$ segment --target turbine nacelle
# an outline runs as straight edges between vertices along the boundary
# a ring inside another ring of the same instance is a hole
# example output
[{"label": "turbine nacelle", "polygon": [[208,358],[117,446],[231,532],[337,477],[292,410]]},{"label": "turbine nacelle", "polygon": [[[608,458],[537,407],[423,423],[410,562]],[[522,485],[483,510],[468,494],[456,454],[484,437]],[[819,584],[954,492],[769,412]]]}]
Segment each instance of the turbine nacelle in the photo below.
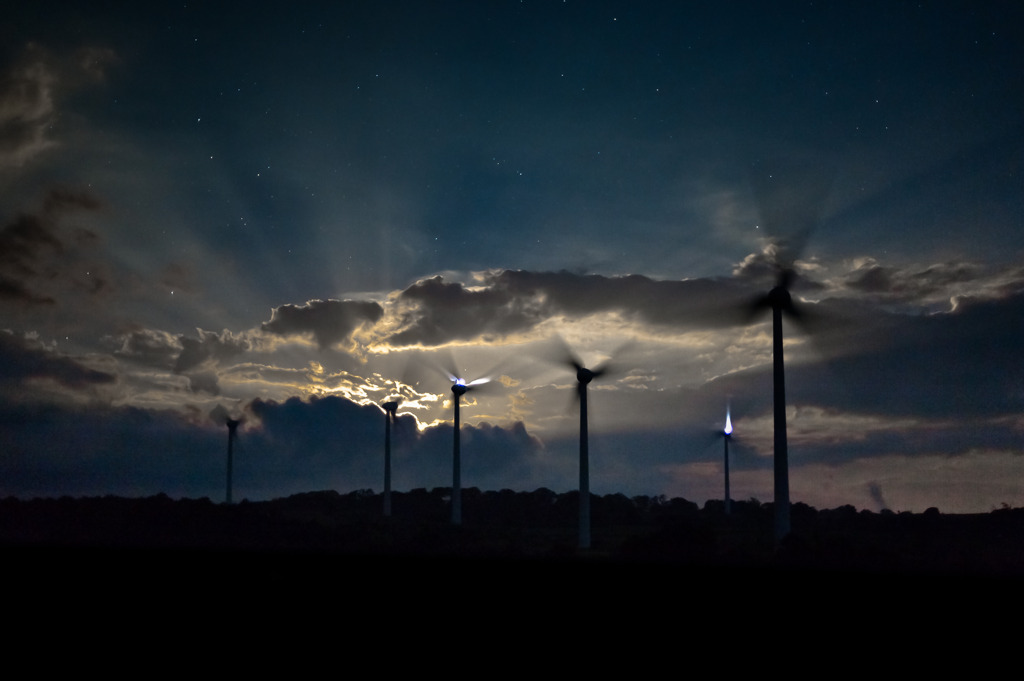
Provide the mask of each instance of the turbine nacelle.
[{"label": "turbine nacelle", "polygon": [[491,378],[482,378],[476,379],[467,383],[464,379],[449,375],[449,377],[453,382],[451,390],[456,397],[460,397],[469,391],[489,382]]},{"label": "turbine nacelle", "polygon": [[793,309],[792,297],[787,287],[783,285],[779,285],[770,290],[767,296],[767,302],[772,309],[776,309],[790,311]]}]

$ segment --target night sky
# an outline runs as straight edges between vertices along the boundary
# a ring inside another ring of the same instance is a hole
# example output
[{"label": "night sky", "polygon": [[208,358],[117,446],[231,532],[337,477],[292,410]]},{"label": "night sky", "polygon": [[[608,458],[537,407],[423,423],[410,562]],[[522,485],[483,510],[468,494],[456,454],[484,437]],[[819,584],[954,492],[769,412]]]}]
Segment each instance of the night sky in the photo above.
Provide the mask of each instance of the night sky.
[{"label": "night sky", "polygon": [[393,471],[396,490],[451,485],[452,404],[447,369],[493,381],[462,399],[462,485],[490,489],[575,489],[578,440],[574,374],[557,360],[563,340],[589,366],[613,362],[589,389],[592,492],[680,496],[699,503],[722,496],[721,428],[729,405],[733,426],[732,497],[772,500],[771,330],[769,315],[747,315],[751,302],[774,286],[780,264],[793,264],[801,320],[785,322],[792,500],[816,506],[977,513],[1024,501],[1024,10],[1010,2],[700,3],[499,0],[492,2],[256,3],[25,3],[5,10],[0,51],[0,496],[167,495],[224,499],[225,417],[243,418],[235,462],[235,498],[266,499],[312,490],[383,489],[383,402],[400,397]]}]

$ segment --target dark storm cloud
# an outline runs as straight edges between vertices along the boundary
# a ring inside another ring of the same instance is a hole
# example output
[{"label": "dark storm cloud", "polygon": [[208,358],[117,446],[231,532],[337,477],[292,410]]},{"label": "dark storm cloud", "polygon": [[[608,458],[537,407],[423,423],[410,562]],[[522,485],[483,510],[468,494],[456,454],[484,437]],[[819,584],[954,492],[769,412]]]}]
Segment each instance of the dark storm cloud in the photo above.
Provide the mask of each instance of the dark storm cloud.
[{"label": "dark storm cloud", "polygon": [[204,392],[214,395],[219,394],[218,374],[216,368],[221,363],[239,356],[253,347],[247,338],[234,335],[226,330],[220,334],[213,332],[197,329],[198,338],[192,338],[182,335],[177,338],[182,349],[175,362],[172,372],[188,376],[192,392]]},{"label": "dark storm cloud", "polygon": [[579,317],[613,311],[649,324],[681,328],[699,328],[704,325],[729,325],[735,321],[727,312],[740,309],[756,292],[744,283],[723,279],[698,279],[678,281],[661,281],[638,275],[611,277],[560,272],[533,272],[507,270],[485,276],[479,287],[444,281],[440,276],[420,282],[401,292],[399,330],[387,339],[394,345],[440,345],[453,340],[495,339],[526,331],[554,316]]},{"label": "dark storm cloud", "polygon": [[[529,433],[523,423],[515,422],[506,427],[498,426],[484,422],[477,425],[463,424],[460,433],[460,445],[462,453],[462,477],[464,485],[493,489],[507,488],[511,485],[528,486],[539,476],[543,476],[545,467],[539,456],[545,447],[540,440]],[[433,473],[438,480],[437,485],[451,485],[453,435],[451,424],[445,424],[427,430],[420,435],[416,450],[436,463]],[[558,481],[548,480],[538,483],[554,487]]]},{"label": "dark storm cloud", "polygon": [[[1020,348],[1024,333],[1024,293],[1002,299],[978,300],[964,299],[952,312],[908,315],[874,310],[860,322],[845,326],[843,332],[826,337],[815,362],[787,363],[786,372],[787,399],[790,405],[815,405],[827,409],[892,418],[919,418],[925,421],[957,420],[965,433],[976,429],[980,419],[1015,416],[1024,411],[1024,366],[1020,359]],[[762,366],[722,377],[706,387],[722,395],[735,395],[734,404],[747,400],[743,395],[761,395],[764,401],[771,396],[771,366]],[[806,335],[813,352],[821,339],[813,333]],[[740,404],[737,411],[750,413],[746,404]],[[842,303],[832,303],[832,307],[842,312]]]},{"label": "dark storm cloud", "polygon": [[[227,434],[221,409],[213,422],[201,414],[124,407],[70,410],[54,406],[20,406],[0,409],[0,438],[5,444],[5,455],[0,461],[0,495],[40,496],[115,494],[137,496],[164,493],[174,496],[223,498]],[[382,410],[333,396],[305,401],[294,397],[281,403],[256,400],[248,406],[236,441],[234,490],[237,498],[267,499],[317,489],[353,490],[382,488],[384,420]],[[516,477],[534,465],[541,445],[520,423],[506,428],[483,424],[463,429],[466,485],[502,488],[516,485]],[[411,416],[398,416],[392,434],[395,489],[450,487],[452,431],[449,424],[419,432]]]},{"label": "dark storm cloud", "polygon": [[[286,463],[288,471],[317,471],[337,487],[379,489],[381,484],[384,425],[382,409],[371,405],[358,405],[339,396],[306,399],[292,398],[280,403],[256,399],[247,410],[254,417],[248,436],[252,449],[259,448]],[[525,479],[543,446],[520,422],[506,427],[483,424],[476,426],[464,425],[462,432],[465,484],[507,486],[517,479]],[[452,429],[450,424],[435,426],[420,432],[410,417],[399,417],[393,433],[395,485],[403,488],[445,486],[451,484]]]},{"label": "dark storm cloud", "polygon": [[500,337],[529,328],[543,317],[543,307],[528,298],[516,298],[505,291],[490,287],[472,290],[459,283],[447,283],[439,276],[416,283],[405,290],[400,295],[401,310],[399,324],[402,330],[390,337],[389,342],[397,346],[421,344],[431,346],[441,345],[450,341],[492,336]]},{"label": "dark storm cloud", "polygon": [[116,356],[135,361],[147,366],[172,370],[182,352],[182,346],[179,336],[162,331],[151,329],[135,329],[113,340],[121,346],[113,352]]},{"label": "dark storm cloud", "polygon": [[219,377],[217,373],[213,371],[199,371],[185,374],[189,380],[189,388],[193,393],[204,392],[213,395],[220,395]]},{"label": "dark storm cloud", "polygon": [[0,494],[22,497],[95,496],[102,495],[145,496],[163,492],[173,496],[223,496],[224,475],[224,433],[209,426],[199,427],[182,413],[170,411],[153,411],[129,407],[113,409],[65,409],[53,405],[43,406],[21,405],[0,409],[0,439],[5,443],[4,456],[0,463]]},{"label": "dark storm cloud", "polygon": [[31,303],[51,303],[55,302],[51,297],[33,293],[24,281],[45,275],[40,271],[44,255],[56,255],[63,252],[63,246],[54,234],[50,226],[36,216],[28,215],[20,215],[0,232],[0,293],[6,299]]},{"label": "dark storm cloud", "polygon": [[716,278],[677,280],[656,280],[640,275],[609,277],[597,275],[579,275],[563,271],[556,273],[536,273],[506,270],[490,280],[493,286],[516,298],[532,298],[544,301],[546,314],[579,317],[606,311],[615,311],[651,324],[683,328],[698,328],[708,324],[718,325],[729,319],[718,314],[737,306],[755,293],[743,282]]},{"label": "dark storm cloud", "polygon": [[910,268],[887,267],[871,261],[849,274],[844,284],[851,289],[860,292],[879,295],[886,299],[919,300],[939,292],[949,291],[951,286],[980,281],[991,276],[983,267],[975,263],[959,261],[932,264],[924,267]]},{"label": "dark storm cloud", "polygon": [[9,332],[0,332],[0,386],[7,388],[16,388],[33,379],[49,379],[67,388],[79,390],[96,385],[112,384],[117,380],[115,375],[89,368],[75,360],[43,347],[36,341],[19,338]]},{"label": "dark storm cloud", "polygon": [[374,406],[361,405],[339,397],[329,396],[305,401],[299,398],[291,398],[282,403],[257,399],[250,404],[247,410],[260,425],[260,437],[265,445],[290,458],[319,467],[327,467],[341,459],[360,453],[372,445],[375,449],[381,439],[383,428],[382,410]]},{"label": "dark storm cloud", "polygon": [[94,293],[106,286],[106,281],[98,274],[88,276],[88,280],[83,280],[68,272],[71,263],[77,262],[81,251],[91,248],[98,239],[95,233],[82,228],[66,229],[60,224],[68,215],[78,211],[97,211],[101,206],[100,202],[88,193],[62,189],[52,189],[44,199],[41,209],[34,213],[21,213],[0,230],[0,299],[32,304],[57,302],[52,296],[39,292],[37,288],[53,286],[53,282],[68,284]]},{"label": "dark storm cloud", "polygon": [[191,392],[205,392],[215,395],[219,394],[219,367],[242,355],[253,348],[252,342],[246,337],[226,330],[219,333],[200,329],[196,330],[197,337],[177,335],[155,329],[136,329],[110,340],[120,345],[114,352],[115,356],[149,367],[165,370],[171,373],[185,376],[189,379]]},{"label": "dark storm cloud", "polygon": [[177,337],[182,349],[175,363],[174,373],[184,373],[196,367],[209,362],[218,363],[238,356],[251,349],[252,345],[248,339],[235,335],[228,331],[219,333],[197,329],[198,338],[191,338],[184,335]]},{"label": "dark storm cloud", "polygon": [[954,311],[942,314],[888,317],[885,327],[888,335],[885,345],[872,344],[867,353],[849,356],[828,364],[828,370],[837,374],[841,389],[858,396],[858,402],[882,413],[938,415],[961,418],[1018,414],[1024,409],[1024,365],[1020,360],[1020,350],[1024,334],[1024,293],[1009,298],[983,301],[963,300]]},{"label": "dark storm cloud", "polygon": [[311,335],[322,349],[348,340],[353,332],[366,323],[376,323],[381,317],[384,311],[378,303],[366,301],[336,300],[313,300],[302,306],[287,304],[274,309],[271,320],[260,325],[263,331],[281,336],[298,335]]}]

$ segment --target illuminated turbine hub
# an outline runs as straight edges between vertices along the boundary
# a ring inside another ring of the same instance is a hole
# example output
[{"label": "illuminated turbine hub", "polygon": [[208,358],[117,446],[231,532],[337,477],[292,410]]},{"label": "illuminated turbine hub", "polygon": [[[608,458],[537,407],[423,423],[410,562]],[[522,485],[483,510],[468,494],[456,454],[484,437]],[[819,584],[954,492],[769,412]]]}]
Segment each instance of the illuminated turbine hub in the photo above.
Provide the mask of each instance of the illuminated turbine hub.
[{"label": "illuminated turbine hub", "polygon": [[460,396],[465,394],[468,389],[463,379],[457,379],[456,383],[452,387],[452,391],[456,396]]},{"label": "illuminated turbine hub", "polygon": [[727,416],[725,425],[723,433],[728,437],[733,432],[733,428],[731,420],[731,415],[727,410]]}]

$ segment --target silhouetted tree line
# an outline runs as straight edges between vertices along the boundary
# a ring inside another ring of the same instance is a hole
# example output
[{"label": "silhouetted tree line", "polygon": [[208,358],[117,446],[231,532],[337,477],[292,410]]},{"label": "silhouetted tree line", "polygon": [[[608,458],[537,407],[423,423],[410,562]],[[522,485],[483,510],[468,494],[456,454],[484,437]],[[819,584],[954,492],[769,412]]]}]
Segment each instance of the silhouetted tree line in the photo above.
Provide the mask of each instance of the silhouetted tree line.
[{"label": "silhouetted tree line", "polygon": [[393,516],[383,518],[381,496],[369,490],[309,492],[275,500],[224,505],[205,498],[173,500],[162,494],[146,498],[103,497],[20,500],[11,497],[0,501],[0,548],[7,550],[53,547],[177,549],[213,551],[262,551],[340,555],[595,560],[634,564],[757,567],[793,567],[829,570],[1024,575],[1024,509],[1003,508],[988,514],[946,515],[930,508],[923,514],[859,511],[851,506],[821,511],[800,502],[792,505],[793,533],[777,546],[772,538],[773,506],[753,499],[734,501],[728,516],[720,499],[708,501],[703,508],[685,499],[659,496],[592,495],[593,550],[582,556],[575,550],[578,492],[556,493],[544,487],[531,492],[463,490],[463,526],[450,525],[450,488],[421,489],[392,493]]}]

